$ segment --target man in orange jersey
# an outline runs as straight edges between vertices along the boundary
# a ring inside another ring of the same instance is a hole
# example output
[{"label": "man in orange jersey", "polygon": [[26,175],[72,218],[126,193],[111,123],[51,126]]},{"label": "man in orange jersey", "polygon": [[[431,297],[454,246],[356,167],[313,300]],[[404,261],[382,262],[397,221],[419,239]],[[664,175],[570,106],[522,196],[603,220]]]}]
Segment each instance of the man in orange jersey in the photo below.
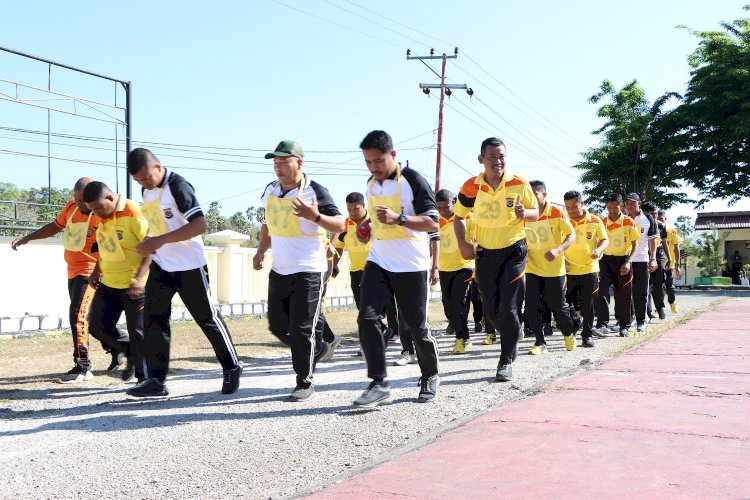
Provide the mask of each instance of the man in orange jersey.
[{"label": "man in orange jersey", "polygon": [[[70,301],[69,318],[74,348],[73,353],[74,367],[65,374],[72,381],[79,382],[93,378],[89,353],[89,311],[95,290],[89,285],[89,278],[96,264],[96,230],[100,219],[90,212],[83,201],[82,195],[85,186],[93,180],[84,176],[76,182],[73,189],[73,197],[60,212],[55,220],[30,234],[15,239],[11,244],[13,251],[33,240],[49,238],[63,231],[63,245],[65,249],[64,257],[67,264],[68,286]],[[122,361],[114,352],[113,360],[108,369],[115,369]]]},{"label": "man in orange jersey", "polygon": [[[478,159],[484,168],[480,174],[467,180],[461,188],[454,209],[455,217],[454,228],[463,259],[476,259],[476,274],[480,290],[487,305],[486,311],[494,327],[501,334],[501,353],[495,376],[495,381],[509,381],[512,377],[512,363],[517,355],[517,347],[521,334],[520,303],[524,295],[525,287],[524,275],[527,257],[527,248],[524,224],[539,219],[538,202],[527,180],[507,170],[505,145],[499,138],[491,137],[482,142]],[[466,241],[466,226],[463,219],[473,212],[476,228],[476,247]]]},{"label": "man in orange jersey", "polygon": [[526,234],[528,249],[528,257],[526,271],[525,315],[536,341],[528,353],[534,355],[547,353],[547,348],[543,328],[543,308],[545,304],[554,316],[558,327],[563,334],[566,350],[571,351],[576,348],[575,333],[579,327],[571,316],[565,301],[565,292],[566,286],[564,252],[576,239],[573,228],[564,211],[547,201],[546,185],[541,181],[537,180],[529,182],[539,204],[539,220],[526,223]]},{"label": "man in orange jersey", "polygon": [[608,328],[610,295],[609,287],[614,284],[615,315],[617,323],[616,331],[623,337],[628,337],[633,315],[632,308],[632,285],[633,281],[632,260],[636,246],[640,238],[640,233],[634,221],[622,212],[622,198],[620,194],[612,193],[607,198],[607,205],[608,216],[605,222],[609,244],[600,263],[600,274],[599,299],[597,309],[597,334],[606,335],[613,331]]},{"label": "man in orange jersey", "polygon": [[[148,224],[137,204],[121,195],[115,194],[103,182],[93,181],[84,189],[83,198],[88,208],[101,219],[97,234],[97,242],[99,250],[99,259],[96,270],[93,274],[92,285],[97,289],[91,308],[91,334],[113,351],[127,356],[128,362],[121,379],[128,382],[135,374],[139,383],[143,381],[147,373],[142,347],[145,297],[145,287],[151,256],[141,257],[136,250],[137,245],[144,240],[148,231]],[[117,323],[124,310],[126,321],[127,333],[117,328]]]},{"label": "man in orange jersey", "polygon": [[606,229],[601,219],[584,208],[581,194],[576,191],[565,192],[564,199],[565,207],[576,235],[575,243],[565,250],[565,256],[567,272],[567,302],[571,304],[580,303],[582,320],[582,347],[595,347],[592,339],[595,310],[599,289],[599,260],[608,245],[608,241]]}]

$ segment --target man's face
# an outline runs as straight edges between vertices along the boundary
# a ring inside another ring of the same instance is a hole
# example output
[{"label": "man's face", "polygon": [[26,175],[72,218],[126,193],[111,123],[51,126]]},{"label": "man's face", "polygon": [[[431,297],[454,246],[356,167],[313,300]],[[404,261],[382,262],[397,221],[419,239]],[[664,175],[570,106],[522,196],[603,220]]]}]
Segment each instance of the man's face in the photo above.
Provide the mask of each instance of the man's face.
[{"label": "man's face", "polygon": [[161,182],[164,175],[164,169],[159,163],[148,165],[132,175],[133,180],[140,184],[145,189],[155,189]]},{"label": "man's face", "polygon": [[105,219],[109,217],[114,213],[117,201],[114,194],[110,193],[92,202],[86,203],[88,209],[101,219]]},{"label": "man's face", "polygon": [[86,204],[83,200],[83,190],[79,191],[74,191],[73,194],[74,201],[81,212],[85,214],[91,213]]},{"label": "man's face", "polygon": [[576,199],[564,200],[566,210],[568,214],[571,219],[577,219],[583,216],[583,203]]},{"label": "man's face", "polygon": [[493,175],[498,176],[503,173],[506,165],[506,151],[504,146],[491,146],[487,145],[484,151],[478,158],[479,162],[484,166],[486,175]]},{"label": "man's face", "polygon": [[537,187],[532,188],[532,190],[537,199],[540,206],[545,205],[546,195],[547,194],[541,186],[537,186]]},{"label": "man's face", "polygon": [[659,214],[657,214],[657,220],[663,223],[666,223],[667,221],[666,215],[663,213]]},{"label": "man's face", "polygon": [[351,219],[355,221],[359,221],[363,219],[366,214],[366,210],[364,205],[360,203],[346,203],[347,211]]},{"label": "man's face", "polygon": [[282,185],[290,185],[299,181],[299,177],[302,167],[303,159],[292,156],[274,156],[273,160],[274,164],[274,172],[277,178]]},{"label": "man's face", "polygon": [[382,181],[390,177],[395,170],[397,164],[395,159],[396,155],[396,151],[394,150],[385,153],[377,149],[362,149],[366,165],[375,180]]},{"label": "man's face", "polygon": [[626,200],[625,203],[628,214],[632,217],[638,215],[638,214],[640,210],[640,204],[638,201],[632,200]]},{"label": "man's face", "polygon": [[620,204],[615,201],[609,201],[607,204],[607,208],[608,214],[611,219],[615,219],[619,218],[622,213],[622,209]]},{"label": "man's face", "polygon": [[450,219],[453,215],[453,206],[452,199],[448,201],[437,201],[436,203],[437,209],[441,217],[445,219]]}]

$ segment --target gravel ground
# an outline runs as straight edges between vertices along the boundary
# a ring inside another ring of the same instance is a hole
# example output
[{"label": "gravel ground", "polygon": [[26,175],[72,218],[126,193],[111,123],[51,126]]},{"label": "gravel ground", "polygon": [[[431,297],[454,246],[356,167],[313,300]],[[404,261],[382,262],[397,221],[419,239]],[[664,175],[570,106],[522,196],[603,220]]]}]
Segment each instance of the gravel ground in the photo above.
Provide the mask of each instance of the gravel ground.
[{"label": "gravel ground", "polygon": [[[58,385],[39,389],[13,389],[0,392],[0,498],[81,498],[105,496],[109,498],[285,498],[303,495],[421,445],[494,406],[532,395],[552,380],[595,365],[721,299],[721,293],[684,292],[678,298],[681,311],[664,321],[655,320],[647,333],[633,339],[611,338],[597,341],[597,347],[566,352],[559,331],[547,341],[551,352],[540,357],[524,355],[534,340],[522,340],[512,383],[492,383],[500,346],[480,346],[481,334],[474,336],[475,347],[463,356],[451,355],[452,338],[438,336],[441,356],[441,384],[437,399],[432,404],[416,404],[418,366],[388,367],[395,403],[376,411],[355,410],[350,404],[367,385],[363,360],[355,356],[358,346],[344,342],[331,363],[321,364],[316,374],[318,392],[310,402],[292,403],[286,400],[294,382],[290,357],[243,359],[245,367],[240,390],[230,397],[219,394],[221,379],[218,364],[199,370],[181,370],[169,378],[170,397],[156,400],[137,400],[123,394],[128,385],[115,386],[93,382],[75,386]],[[433,319],[433,330],[441,333],[446,323],[442,317]],[[389,354],[392,359],[399,354],[400,344],[391,344]]]}]

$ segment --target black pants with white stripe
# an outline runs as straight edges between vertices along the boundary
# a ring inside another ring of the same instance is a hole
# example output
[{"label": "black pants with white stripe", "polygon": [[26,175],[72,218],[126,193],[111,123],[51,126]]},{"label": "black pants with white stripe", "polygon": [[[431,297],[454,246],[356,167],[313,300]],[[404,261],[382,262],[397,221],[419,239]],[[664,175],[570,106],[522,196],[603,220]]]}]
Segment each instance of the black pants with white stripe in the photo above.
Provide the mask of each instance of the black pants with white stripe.
[{"label": "black pants with white stripe", "polygon": [[469,304],[468,302],[467,293],[474,269],[467,268],[456,271],[440,271],[439,275],[442,294],[442,301],[444,312],[449,323],[454,328],[456,339],[462,339],[469,340],[470,337],[467,324]]},{"label": "black pants with white stripe", "polygon": [[269,275],[268,311],[269,331],[290,347],[297,385],[307,387],[313,383],[314,358],[316,351],[321,349],[321,339],[316,337],[316,328],[321,310],[323,273],[305,272],[283,275],[272,270]]},{"label": "black pants with white stripe", "polygon": [[438,353],[437,344],[427,325],[428,271],[406,272],[391,272],[368,260],[365,267],[361,283],[360,309],[358,319],[360,341],[368,365],[368,377],[374,380],[381,380],[387,377],[386,360],[386,341],[382,329],[382,317],[387,303],[392,295],[395,296],[398,312],[411,333],[423,378],[438,374]]},{"label": "black pants with white stripe", "polygon": [[632,262],[632,269],[633,277],[632,296],[633,308],[636,321],[639,325],[645,323],[649,299],[649,289],[650,273],[648,269],[648,262]]},{"label": "black pants with white stripe", "polygon": [[501,349],[500,364],[508,364],[513,362],[517,355],[517,348],[521,333],[521,304],[525,295],[525,283],[524,276],[527,259],[527,246],[525,240],[521,240],[508,247],[500,249],[483,249],[479,251],[476,263],[476,277],[485,305],[485,313],[495,329],[501,334]]},{"label": "black pants with white stripe", "polygon": [[238,358],[229,332],[223,320],[210,300],[207,272],[205,268],[174,272],[168,272],[152,261],[150,268],[150,273],[146,284],[144,356],[146,360],[148,371],[147,377],[154,377],[162,381],[166,379],[169,366],[171,335],[170,323],[172,299],[177,292],[194,320],[209,340],[224,371],[238,366]]}]

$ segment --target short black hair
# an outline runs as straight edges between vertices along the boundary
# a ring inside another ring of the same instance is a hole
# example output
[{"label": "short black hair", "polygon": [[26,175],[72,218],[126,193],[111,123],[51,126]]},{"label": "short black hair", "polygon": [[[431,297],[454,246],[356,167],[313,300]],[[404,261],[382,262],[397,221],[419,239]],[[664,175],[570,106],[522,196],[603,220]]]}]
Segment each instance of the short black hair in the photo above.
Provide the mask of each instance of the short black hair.
[{"label": "short black hair", "polygon": [[657,210],[655,204],[649,201],[642,203],[641,208],[642,210],[648,213],[656,212]]},{"label": "short black hair", "polygon": [[606,198],[607,203],[611,202],[615,202],[619,205],[622,204],[623,200],[622,196],[618,193],[609,193]]},{"label": "short black hair", "polygon": [[448,202],[452,201],[453,197],[452,193],[447,189],[442,189],[438,191],[437,191],[435,195],[435,198],[436,202]]},{"label": "short black hair", "polygon": [[546,192],[546,185],[543,181],[539,180],[533,180],[529,182],[529,183],[532,189],[536,188],[541,187],[544,192]]},{"label": "short black hair", "polygon": [[484,140],[481,145],[480,152],[483,155],[487,146],[493,146],[498,147],[500,146],[505,147],[505,143],[500,139],[496,137],[491,137]]},{"label": "short black hair", "polygon": [[387,132],[380,130],[374,130],[366,135],[359,145],[360,149],[376,149],[384,153],[389,153],[394,149],[391,136]]},{"label": "short black hair", "polygon": [[657,215],[662,216],[666,216],[666,211],[662,209],[660,209],[657,211]]},{"label": "short black hair", "polygon": [[361,193],[357,192],[353,192],[349,194],[348,194],[345,201],[346,203],[359,204],[364,205],[365,200],[364,199],[364,195]]},{"label": "short black hair", "polygon": [[160,163],[159,159],[149,150],[145,148],[135,148],[128,154],[126,162],[129,175],[134,175],[150,164],[156,163]]},{"label": "short black hair", "polygon": [[573,190],[566,192],[563,197],[564,201],[573,200],[577,202],[582,202],[582,196],[580,192]]},{"label": "short black hair", "polygon": [[111,193],[110,189],[105,183],[98,181],[89,182],[82,193],[83,201],[89,203],[96,201],[104,196]]}]

